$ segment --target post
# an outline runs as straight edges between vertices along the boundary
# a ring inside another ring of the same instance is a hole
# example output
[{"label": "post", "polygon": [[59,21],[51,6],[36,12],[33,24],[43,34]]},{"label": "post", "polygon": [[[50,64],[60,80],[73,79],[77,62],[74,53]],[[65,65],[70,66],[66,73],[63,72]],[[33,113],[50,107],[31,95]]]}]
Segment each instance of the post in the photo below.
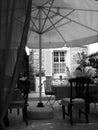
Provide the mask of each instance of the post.
[{"label": "post", "polygon": [[39,100],[38,107],[43,107],[44,106],[42,102],[42,95],[41,91],[42,93],[42,87],[41,89],[42,85],[41,82],[42,78],[41,77],[42,63],[42,40],[41,27],[41,7],[39,7]]}]

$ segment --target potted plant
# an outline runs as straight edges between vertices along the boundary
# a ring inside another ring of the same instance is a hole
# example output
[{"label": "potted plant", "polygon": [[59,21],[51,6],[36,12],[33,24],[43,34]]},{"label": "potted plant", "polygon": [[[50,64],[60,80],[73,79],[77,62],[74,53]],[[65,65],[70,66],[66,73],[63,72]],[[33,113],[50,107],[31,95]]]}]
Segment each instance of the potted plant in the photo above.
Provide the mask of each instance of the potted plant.
[{"label": "potted plant", "polygon": [[81,68],[83,72],[83,76],[91,78],[91,79],[95,77],[98,71],[98,68],[95,67],[98,67],[97,63],[98,65],[98,59],[96,63],[94,59],[95,58],[87,57],[87,53],[86,55],[85,52],[81,52],[83,53],[78,53],[78,57],[79,57],[77,61],[77,65],[78,64],[80,65],[77,67],[81,67]]},{"label": "potted plant", "polygon": [[[41,72],[41,76],[45,76],[45,71],[43,69]],[[39,77],[40,73],[39,71],[36,71],[36,76]]]}]

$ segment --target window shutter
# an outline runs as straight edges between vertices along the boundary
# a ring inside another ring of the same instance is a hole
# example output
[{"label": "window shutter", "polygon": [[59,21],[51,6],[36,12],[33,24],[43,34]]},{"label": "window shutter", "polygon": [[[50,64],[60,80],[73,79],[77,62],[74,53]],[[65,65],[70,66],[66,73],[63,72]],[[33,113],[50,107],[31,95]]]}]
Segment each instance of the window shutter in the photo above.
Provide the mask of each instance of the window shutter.
[{"label": "window shutter", "polygon": [[52,52],[50,51],[46,51],[45,56],[45,75],[48,76],[52,76]]}]

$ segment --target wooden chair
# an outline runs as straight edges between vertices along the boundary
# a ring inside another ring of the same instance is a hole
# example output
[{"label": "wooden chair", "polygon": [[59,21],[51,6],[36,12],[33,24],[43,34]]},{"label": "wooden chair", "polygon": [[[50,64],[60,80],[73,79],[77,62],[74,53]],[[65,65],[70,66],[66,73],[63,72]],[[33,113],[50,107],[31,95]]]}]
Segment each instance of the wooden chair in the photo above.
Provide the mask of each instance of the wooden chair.
[{"label": "wooden chair", "polygon": [[[70,93],[69,97],[63,98],[61,102],[63,114],[63,119],[65,119],[65,115],[66,115],[70,117],[70,124],[73,125],[73,112],[74,110],[78,110],[79,116],[80,119],[82,113],[83,115],[84,113],[86,120],[87,124],[89,121],[88,117],[89,109],[89,100],[88,102],[89,98],[88,100],[89,96],[89,85],[91,81],[92,80],[82,77],[76,77],[78,78],[69,79],[70,87],[69,85],[70,89]],[[67,110],[65,110],[65,108],[67,105]]]},{"label": "wooden chair", "polygon": [[30,84],[30,81],[27,80],[22,82],[20,80],[21,85],[22,83],[23,88],[20,90],[21,89],[17,89],[14,91],[12,100],[9,106],[9,108],[10,110],[15,109],[20,110],[18,109],[22,109],[23,116],[23,120],[26,121],[26,125],[28,125],[27,109],[28,103],[28,96]]}]

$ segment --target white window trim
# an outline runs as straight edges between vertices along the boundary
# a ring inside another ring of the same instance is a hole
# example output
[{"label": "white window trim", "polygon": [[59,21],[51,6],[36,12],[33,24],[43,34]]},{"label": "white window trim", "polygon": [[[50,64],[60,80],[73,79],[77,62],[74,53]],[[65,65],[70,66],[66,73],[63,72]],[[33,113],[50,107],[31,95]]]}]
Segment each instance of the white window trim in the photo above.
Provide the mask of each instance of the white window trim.
[{"label": "white window trim", "polygon": [[[66,64],[66,52],[68,51],[64,50],[54,50],[52,54],[52,59],[53,63],[52,67],[53,65],[53,74],[62,74],[66,72],[64,71],[65,72],[60,72],[60,68],[59,67],[59,72],[57,73],[54,72],[54,52],[60,52],[64,52],[64,62]],[[63,63],[63,62],[60,62],[60,53],[59,54],[59,63],[57,64]]]}]

